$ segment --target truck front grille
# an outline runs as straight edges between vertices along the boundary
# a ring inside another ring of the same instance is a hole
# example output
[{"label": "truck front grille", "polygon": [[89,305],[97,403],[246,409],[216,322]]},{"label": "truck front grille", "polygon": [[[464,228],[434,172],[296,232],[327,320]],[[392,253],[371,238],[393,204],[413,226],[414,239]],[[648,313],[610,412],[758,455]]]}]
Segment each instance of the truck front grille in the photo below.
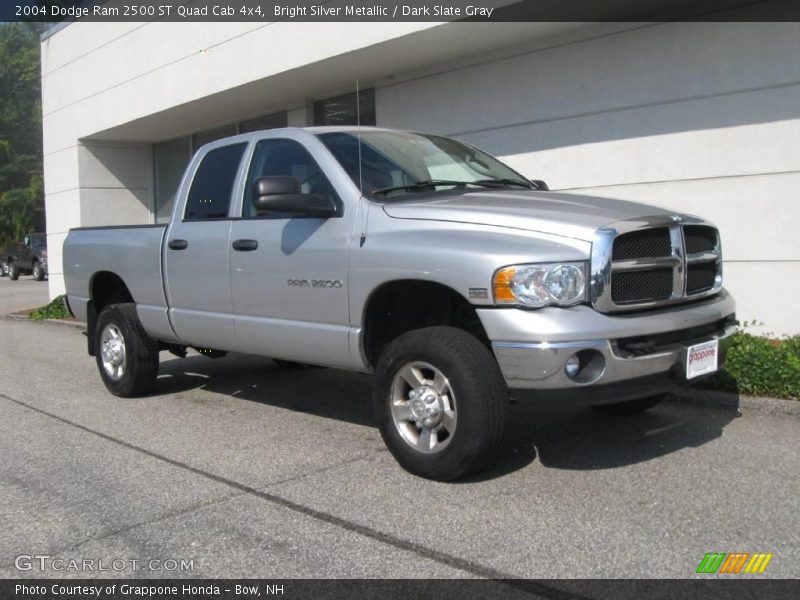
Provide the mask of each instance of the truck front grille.
[{"label": "truck front grille", "polygon": [[621,233],[617,228],[600,230],[593,245],[592,258],[592,300],[595,307],[604,312],[650,307],[690,300],[715,292],[720,288],[722,263],[718,231],[706,224],[674,224],[683,220],[677,216],[672,223],[658,226],[638,227],[625,231],[626,222],[620,224]]},{"label": "truck front grille", "polygon": [[655,269],[644,271],[631,271],[612,274],[612,298],[615,304],[621,305],[635,303],[662,300],[666,300],[671,297],[673,285],[672,269]]},{"label": "truck front grille", "polygon": [[613,256],[614,261],[627,260],[645,257],[667,257],[671,255],[672,249],[668,227],[636,231],[619,237],[614,241]]}]

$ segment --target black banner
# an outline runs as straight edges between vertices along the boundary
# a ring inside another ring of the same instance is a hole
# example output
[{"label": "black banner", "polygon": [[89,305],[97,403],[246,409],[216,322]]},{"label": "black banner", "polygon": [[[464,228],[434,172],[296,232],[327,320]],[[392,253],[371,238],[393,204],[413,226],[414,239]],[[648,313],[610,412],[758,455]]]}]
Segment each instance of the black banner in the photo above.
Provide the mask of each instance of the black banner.
[{"label": "black banner", "polygon": [[93,0],[4,0],[0,5],[0,21],[33,21],[56,22],[77,20],[103,22],[140,22],[155,21],[178,22],[263,22],[285,21],[346,22],[457,21],[490,22],[641,22],[684,20],[713,21],[800,21],[800,3],[794,0],[430,0]]},{"label": "black banner", "polygon": [[799,597],[800,587],[797,580],[755,580],[751,578],[736,577],[724,579],[678,580],[318,580],[213,579],[203,580],[129,579],[0,580],[0,599],[68,600],[89,599],[104,600],[172,599],[181,600],[237,600],[251,598],[271,598],[330,600],[393,599],[411,600],[434,598],[438,600],[484,600],[497,598],[507,600],[539,598],[547,600],[577,600],[594,599],[623,600],[762,599],[779,600]]}]

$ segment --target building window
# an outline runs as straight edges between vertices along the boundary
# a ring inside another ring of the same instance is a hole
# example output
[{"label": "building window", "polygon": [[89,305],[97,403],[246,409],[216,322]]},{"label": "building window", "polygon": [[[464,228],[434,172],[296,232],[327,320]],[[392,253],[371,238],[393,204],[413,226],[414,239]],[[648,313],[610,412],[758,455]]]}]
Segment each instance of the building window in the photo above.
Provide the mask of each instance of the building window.
[{"label": "building window", "polygon": [[233,187],[247,143],[238,143],[214,149],[208,152],[203,158],[195,174],[188,196],[184,219],[189,220],[217,219],[227,217],[230,205]]},{"label": "building window", "polygon": [[208,143],[227,137],[233,136],[238,133],[236,124],[233,124],[197,133],[192,136],[192,140],[193,152],[195,152],[202,146]]},{"label": "building window", "polygon": [[182,138],[154,145],[155,199],[155,218],[158,223],[169,222],[176,194],[183,174],[192,156],[191,141],[189,137]]},{"label": "building window", "polygon": [[375,96],[374,87],[360,91],[357,97],[355,92],[314,102],[314,125],[357,125],[372,126],[376,125]]},{"label": "building window", "polygon": [[286,110],[279,112],[259,117],[239,123],[239,132],[242,133],[286,127],[288,123],[287,114]]}]

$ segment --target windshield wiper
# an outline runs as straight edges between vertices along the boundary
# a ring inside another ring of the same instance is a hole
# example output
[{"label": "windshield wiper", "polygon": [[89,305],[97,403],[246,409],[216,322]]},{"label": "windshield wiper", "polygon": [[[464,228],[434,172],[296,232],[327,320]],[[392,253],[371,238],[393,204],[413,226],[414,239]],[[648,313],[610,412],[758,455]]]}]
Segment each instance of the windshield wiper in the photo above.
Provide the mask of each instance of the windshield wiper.
[{"label": "windshield wiper", "polygon": [[532,184],[519,180],[513,179],[489,179],[473,181],[467,181],[445,180],[436,179],[434,180],[422,180],[406,185],[381,188],[372,191],[372,195],[379,194],[384,194],[396,191],[413,191],[424,190],[432,187],[443,186],[464,187],[468,185],[473,185],[490,188],[497,187],[501,187],[505,185],[517,185],[529,189],[533,188]]},{"label": "windshield wiper", "polygon": [[410,184],[398,186],[393,186],[376,189],[371,191],[371,194],[385,194],[394,191],[410,191],[423,190],[427,188],[441,186],[448,186],[463,187],[471,183],[467,181],[443,180],[437,179],[435,180],[421,180]]},{"label": "windshield wiper", "polygon": [[534,186],[530,183],[525,181],[511,178],[501,178],[499,179],[489,179],[479,180],[471,183],[482,185],[491,186],[495,184],[499,186],[509,185],[513,185],[521,187],[528,189],[533,189]]}]

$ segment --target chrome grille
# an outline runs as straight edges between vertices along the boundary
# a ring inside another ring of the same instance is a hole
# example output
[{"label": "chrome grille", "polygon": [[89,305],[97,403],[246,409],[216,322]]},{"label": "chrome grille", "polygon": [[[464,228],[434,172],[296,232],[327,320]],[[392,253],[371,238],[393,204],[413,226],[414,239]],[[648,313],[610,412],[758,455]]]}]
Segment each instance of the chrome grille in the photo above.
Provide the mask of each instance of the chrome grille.
[{"label": "chrome grille", "polygon": [[598,231],[592,248],[591,283],[592,304],[600,311],[610,312],[658,306],[686,301],[715,293],[721,286],[722,259],[718,232],[715,228],[692,217],[671,216],[650,218],[643,221],[621,222]]}]

